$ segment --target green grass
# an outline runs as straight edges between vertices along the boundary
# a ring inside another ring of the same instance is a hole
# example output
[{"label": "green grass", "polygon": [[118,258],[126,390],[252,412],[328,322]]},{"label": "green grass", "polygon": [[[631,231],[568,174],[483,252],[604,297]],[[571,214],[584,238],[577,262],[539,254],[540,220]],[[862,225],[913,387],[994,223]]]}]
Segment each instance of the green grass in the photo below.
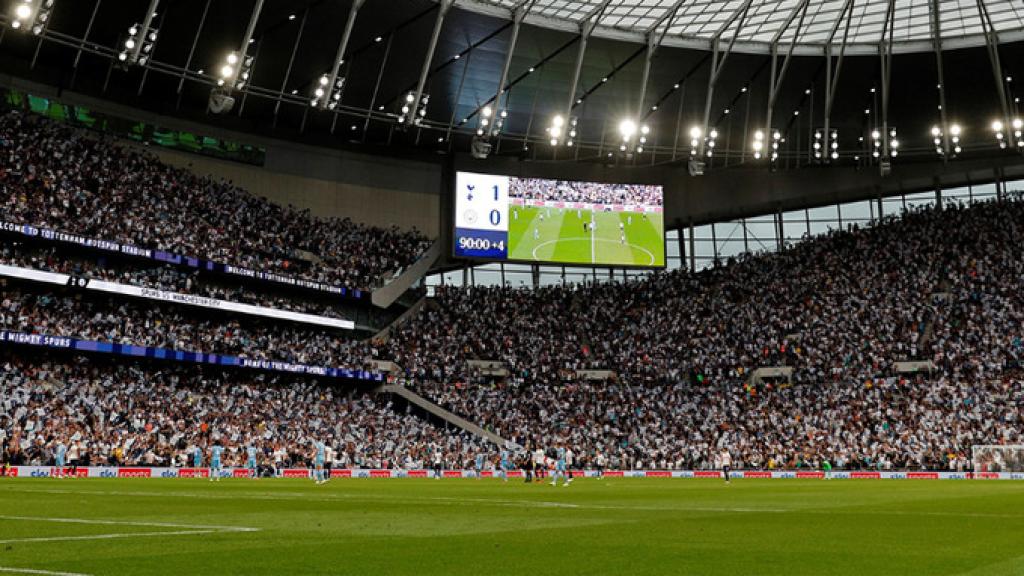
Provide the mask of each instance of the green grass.
[{"label": "green grass", "polygon": [[[226,480],[217,484],[190,479],[0,479],[0,567],[92,574],[396,574],[400,575],[645,574],[850,574],[1024,574],[1024,483],[1008,481],[901,481],[739,480],[728,486],[717,480],[641,479],[581,479],[567,489],[492,480],[335,480],[321,487],[302,480]],[[58,518],[113,522],[106,524],[51,521]],[[254,531],[230,531],[222,527],[250,528]]]},{"label": "green grass", "polygon": [[[661,214],[649,214],[645,219],[640,213],[626,212],[595,212],[584,210],[511,206],[509,234],[509,260],[628,266],[664,266],[664,219]],[[592,221],[596,223],[595,232],[585,231],[583,225]],[[625,230],[626,242],[622,243],[621,230]]]}]

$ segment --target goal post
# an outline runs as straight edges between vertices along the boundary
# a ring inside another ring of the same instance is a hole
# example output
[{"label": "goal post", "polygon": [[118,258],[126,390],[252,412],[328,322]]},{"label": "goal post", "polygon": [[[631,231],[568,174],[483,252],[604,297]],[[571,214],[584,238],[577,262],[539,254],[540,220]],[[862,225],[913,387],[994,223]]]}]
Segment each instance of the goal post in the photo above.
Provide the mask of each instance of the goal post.
[{"label": "goal post", "polygon": [[972,450],[972,460],[974,472],[1024,472],[1024,445],[973,445]]}]

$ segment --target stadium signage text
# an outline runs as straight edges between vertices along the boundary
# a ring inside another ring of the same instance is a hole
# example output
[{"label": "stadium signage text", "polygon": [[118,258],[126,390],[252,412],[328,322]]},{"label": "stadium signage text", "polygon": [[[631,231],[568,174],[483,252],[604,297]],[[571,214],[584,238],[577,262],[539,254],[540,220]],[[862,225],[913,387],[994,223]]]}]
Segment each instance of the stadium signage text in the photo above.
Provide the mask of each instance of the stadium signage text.
[{"label": "stadium signage text", "polygon": [[110,343],[48,335],[30,334],[0,330],[0,342],[55,348],[65,348],[80,351],[161,359],[189,363],[211,364],[223,366],[232,366],[265,370],[374,382],[383,382],[385,377],[382,373],[358,370],[246,359],[234,356],[199,352],[183,351],[152,347]]},{"label": "stadium signage text", "polygon": [[157,250],[151,250],[110,240],[97,239],[46,228],[42,228],[0,220],[0,232],[14,233],[36,238],[41,238],[51,241],[81,246],[111,252],[116,252],[135,257],[140,257],[178,265],[186,265],[193,268],[239,276],[325,292],[356,300],[368,300],[371,294],[361,290],[291,277],[275,273],[253,270]]}]

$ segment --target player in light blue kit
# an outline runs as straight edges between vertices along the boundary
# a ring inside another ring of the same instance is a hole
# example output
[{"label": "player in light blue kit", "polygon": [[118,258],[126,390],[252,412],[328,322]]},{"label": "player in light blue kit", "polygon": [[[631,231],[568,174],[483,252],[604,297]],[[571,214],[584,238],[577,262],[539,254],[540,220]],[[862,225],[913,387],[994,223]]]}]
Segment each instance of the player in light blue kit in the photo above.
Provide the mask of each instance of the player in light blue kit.
[{"label": "player in light blue kit", "polygon": [[510,467],[509,462],[509,452],[506,450],[502,450],[500,453],[500,475],[504,482],[508,482],[508,471]]},{"label": "player in light blue kit", "polygon": [[560,446],[556,448],[556,460],[555,469],[552,475],[552,480],[551,485],[556,487],[560,476],[563,480],[563,487],[568,486],[568,481],[566,473],[565,447]]},{"label": "player in light blue kit", "polygon": [[250,478],[254,479],[258,479],[257,449],[251,442],[246,448],[247,454],[247,464],[246,466],[250,474]]},{"label": "player in light blue kit", "polygon": [[67,448],[63,441],[59,439],[55,450],[55,465],[56,469],[55,473],[55,477],[60,479],[64,478],[64,469],[66,461],[66,456]]},{"label": "player in light blue kit", "polygon": [[195,474],[196,478],[201,477],[200,470],[202,467],[203,456],[202,453],[202,448],[197,444],[193,450],[193,467],[195,470]]},{"label": "player in light blue kit", "polygon": [[484,465],[485,459],[483,453],[477,453],[475,460],[475,473],[478,480],[482,478],[482,472]]},{"label": "player in light blue kit", "polygon": [[224,449],[218,441],[210,450],[210,464],[209,471],[210,481],[219,481],[221,476],[222,462],[222,454]]},{"label": "player in light blue kit", "polygon": [[326,457],[326,445],[321,441],[317,441],[315,444],[315,449],[316,451],[314,459],[314,479],[317,484],[322,484],[327,481],[324,476],[324,464]]}]

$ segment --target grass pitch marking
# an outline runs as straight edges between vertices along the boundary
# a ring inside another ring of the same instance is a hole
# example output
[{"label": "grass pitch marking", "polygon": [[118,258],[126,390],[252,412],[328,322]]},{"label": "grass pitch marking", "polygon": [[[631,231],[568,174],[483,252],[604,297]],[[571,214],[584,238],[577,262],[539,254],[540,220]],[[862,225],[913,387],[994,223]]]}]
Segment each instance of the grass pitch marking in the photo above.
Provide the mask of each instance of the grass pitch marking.
[{"label": "grass pitch marking", "polygon": [[6,567],[0,567],[0,573],[30,574],[31,575],[58,576],[91,576],[83,573],[79,573],[56,571],[52,571],[33,569]]},{"label": "grass pitch marking", "polygon": [[197,525],[157,522],[99,520],[72,518],[18,516],[0,515],[0,520],[16,521],[98,525],[168,528],[180,528],[178,530],[151,532],[110,533],[90,535],[34,537],[7,539],[0,540],[0,544],[95,540],[167,536],[178,536],[223,533],[252,532],[259,531],[259,528],[209,525]]},{"label": "grass pitch marking", "polygon": [[[591,263],[596,263],[596,256],[595,247],[596,243],[601,242],[615,244],[622,246],[620,242],[611,239],[592,237],[565,237],[543,242],[534,247],[531,254],[534,260],[541,261],[537,253],[538,250],[550,244],[556,244],[560,242],[575,242],[584,241],[591,242],[592,253],[591,256]],[[644,252],[649,259],[649,265],[655,265],[655,256],[651,251],[638,245],[629,243],[623,245]],[[547,259],[542,260],[547,262]]]}]

